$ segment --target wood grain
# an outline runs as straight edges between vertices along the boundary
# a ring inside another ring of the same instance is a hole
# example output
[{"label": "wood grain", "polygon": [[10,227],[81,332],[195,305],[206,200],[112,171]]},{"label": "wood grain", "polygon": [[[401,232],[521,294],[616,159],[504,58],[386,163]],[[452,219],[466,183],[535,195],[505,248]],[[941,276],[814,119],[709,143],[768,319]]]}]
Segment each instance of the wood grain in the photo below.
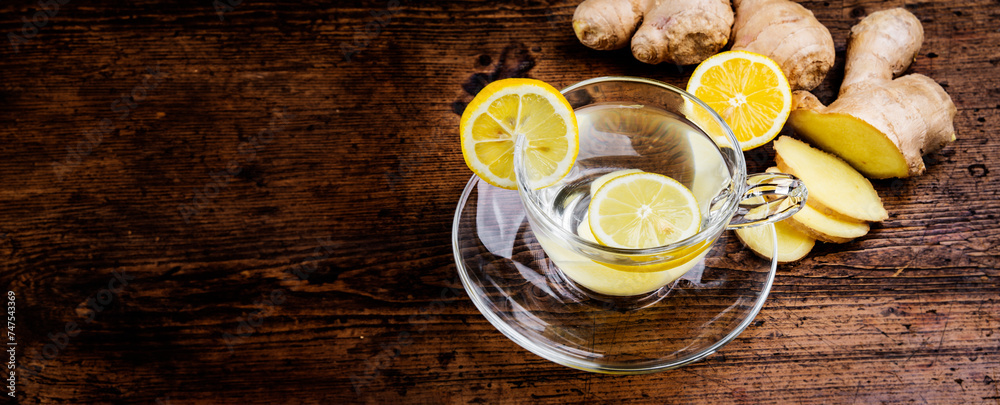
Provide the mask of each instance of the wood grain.
[{"label": "wood grain", "polygon": [[[624,51],[598,52],[579,45],[569,25],[576,1],[463,2],[371,1],[244,1],[219,15],[212,2],[166,3],[147,1],[68,2],[16,50],[2,43],[0,94],[0,281],[17,294],[18,402],[29,403],[879,403],[1000,403],[1000,229],[1000,146],[995,135],[1000,119],[1000,7],[996,1],[803,1],[834,34],[839,62],[816,94],[830,102],[841,80],[847,31],[862,15],[893,6],[905,6],[923,21],[927,38],[912,69],[943,84],[958,106],[958,141],[929,158],[926,176],[876,183],[891,217],[862,239],[843,245],[819,245],[807,260],[780,268],[771,296],[754,325],[716,355],[683,369],[642,376],[599,376],[550,363],[515,345],[487,322],[460,288],[451,247],[451,225],[458,196],[470,176],[457,145],[458,112],[487,81],[524,75],[562,86],[601,75],[633,75],[684,86],[692,67],[642,65]],[[0,4],[0,32],[17,34],[39,9],[38,2],[14,1]],[[773,157],[767,149],[749,161],[762,171]],[[96,144],[86,137],[103,124],[107,130]],[[77,335],[60,340],[69,322],[77,323]]]}]

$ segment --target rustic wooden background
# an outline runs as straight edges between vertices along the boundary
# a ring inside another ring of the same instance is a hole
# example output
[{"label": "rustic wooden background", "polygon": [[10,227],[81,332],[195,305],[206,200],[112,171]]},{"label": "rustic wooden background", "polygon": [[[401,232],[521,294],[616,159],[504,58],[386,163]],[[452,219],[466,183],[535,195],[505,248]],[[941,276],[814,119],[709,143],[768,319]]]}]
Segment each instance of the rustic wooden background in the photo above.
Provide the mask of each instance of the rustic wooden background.
[{"label": "rustic wooden background", "polygon": [[[830,102],[841,80],[846,32],[862,15],[893,6],[905,6],[923,21],[927,38],[911,70],[933,77],[947,89],[958,107],[958,141],[932,157],[925,177],[876,183],[892,216],[863,239],[844,245],[819,245],[807,260],[781,268],[770,298],[754,325],[719,353],[687,368],[641,376],[599,376],[550,363],[513,344],[486,321],[460,289],[450,245],[451,222],[459,194],[469,177],[458,146],[458,113],[486,81],[513,76],[533,77],[560,86],[603,74],[644,76],[683,86],[693,67],[642,65],[625,52],[597,52],[578,44],[569,23],[577,1],[313,1],[203,0],[198,2],[15,0],[0,3],[0,194],[0,283],[16,295],[16,401],[24,403],[855,403],[1000,403],[1000,194],[1000,1],[887,1],[803,1],[834,33],[839,63],[817,93]],[[762,169],[771,155],[750,159]]]}]

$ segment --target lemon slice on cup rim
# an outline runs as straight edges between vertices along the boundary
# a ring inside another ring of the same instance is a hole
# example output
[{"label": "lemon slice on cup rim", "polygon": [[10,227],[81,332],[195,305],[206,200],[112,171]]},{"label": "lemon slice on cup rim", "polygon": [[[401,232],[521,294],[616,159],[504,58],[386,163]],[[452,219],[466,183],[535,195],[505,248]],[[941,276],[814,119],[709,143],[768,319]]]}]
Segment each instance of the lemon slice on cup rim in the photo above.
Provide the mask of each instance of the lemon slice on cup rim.
[{"label": "lemon slice on cup rim", "polygon": [[464,111],[460,121],[460,129],[463,157],[468,167],[478,176],[491,185],[507,189],[517,189],[515,170],[515,145],[519,136],[523,136],[523,162],[528,178],[523,180],[534,189],[542,188],[556,183],[570,172],[576,159],[579,148],[578,124],[573,109],[563,95],[552,86],[539,80],[518,78],[498,80],[488,85],[476,95]]},{"label": "lemon slice on cup rim", "polygon": [[746,151],[763,145],[775,138],[787,120],[791,110],[792,100],[791,89],[786,78],[779,65],[766,56],[746,51],[726,51],[710,57],[697,66],[688,82],[686,91],[699,99],[716,111],[732,130],[740,144],[741,150]]}]

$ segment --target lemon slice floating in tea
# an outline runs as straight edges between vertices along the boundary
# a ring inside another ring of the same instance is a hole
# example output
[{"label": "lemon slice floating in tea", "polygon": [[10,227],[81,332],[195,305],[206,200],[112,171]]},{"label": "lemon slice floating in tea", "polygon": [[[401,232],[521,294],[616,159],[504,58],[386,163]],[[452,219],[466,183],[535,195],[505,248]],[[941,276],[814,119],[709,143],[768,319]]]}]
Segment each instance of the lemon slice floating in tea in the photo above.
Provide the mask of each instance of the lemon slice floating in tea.
[{"label": "lemon slice floating in tea", "polygon": [[593,196],[588,209],[589,224],[593,235],[600,244],[613,247],[638,249],[664,246],[684,239],[694,235],[700,230],[701,216],[697,201],[692,192],[679,182],[667,176],[654,173],[641,172],[627,174],[612,178],[602,185]]},{"label": "lemon slice floating in tea", "polygon": [[[707,59],[697,66],[688,82],[687,91],[703,101],[719,114],[732,130],[744,151],[763,145],[775,138],[788,118],[792,103],[791,90],[786,78],[777,63],[762,55],[744,51],[730,51],[717,54]],[[710,122],[705,116],[699,121]]]},{"label": "lemon slice floating in tea", "polygon": [[514,166],[514,149],[517,136],[524,136],[526,141],[524,163],[528,177],[527,182],[534,188],[541,188],[555,183],[567,175],[571,170],[579,149],[579,137],[576,117],[571,106],[558,90],[541,81],[529,79],[503,79],[490,84],[477,94],[464,111],[460,121],[460,131],[463,156],[466,163],[473,172],[491,185],[508,189],[516,189]]}]

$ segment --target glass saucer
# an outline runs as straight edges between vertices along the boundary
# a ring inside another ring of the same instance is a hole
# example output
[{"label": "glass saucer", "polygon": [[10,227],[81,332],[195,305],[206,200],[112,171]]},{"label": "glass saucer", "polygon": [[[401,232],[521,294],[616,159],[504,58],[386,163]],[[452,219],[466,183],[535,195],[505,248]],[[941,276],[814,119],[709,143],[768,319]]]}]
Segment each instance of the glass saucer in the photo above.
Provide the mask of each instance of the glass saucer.
[{"label": "glass saucer", "polygon": [[497,329],[520,346],[555,363],[592,372],[615,374],[640,374],[675,368],[706,358],[735,338],[750,324],[765,302],[776,273],[777,262],[758,258],[729,232],[724,232],[703,261],[678,280],[654,292],[634,297],[607,296],[592,292],[568,279],[546,256],[532,233],[516,191],[496,188],[473,176],[463,191],[454,219],[452,241],[458,271],[464,286],[475,305]]}]

